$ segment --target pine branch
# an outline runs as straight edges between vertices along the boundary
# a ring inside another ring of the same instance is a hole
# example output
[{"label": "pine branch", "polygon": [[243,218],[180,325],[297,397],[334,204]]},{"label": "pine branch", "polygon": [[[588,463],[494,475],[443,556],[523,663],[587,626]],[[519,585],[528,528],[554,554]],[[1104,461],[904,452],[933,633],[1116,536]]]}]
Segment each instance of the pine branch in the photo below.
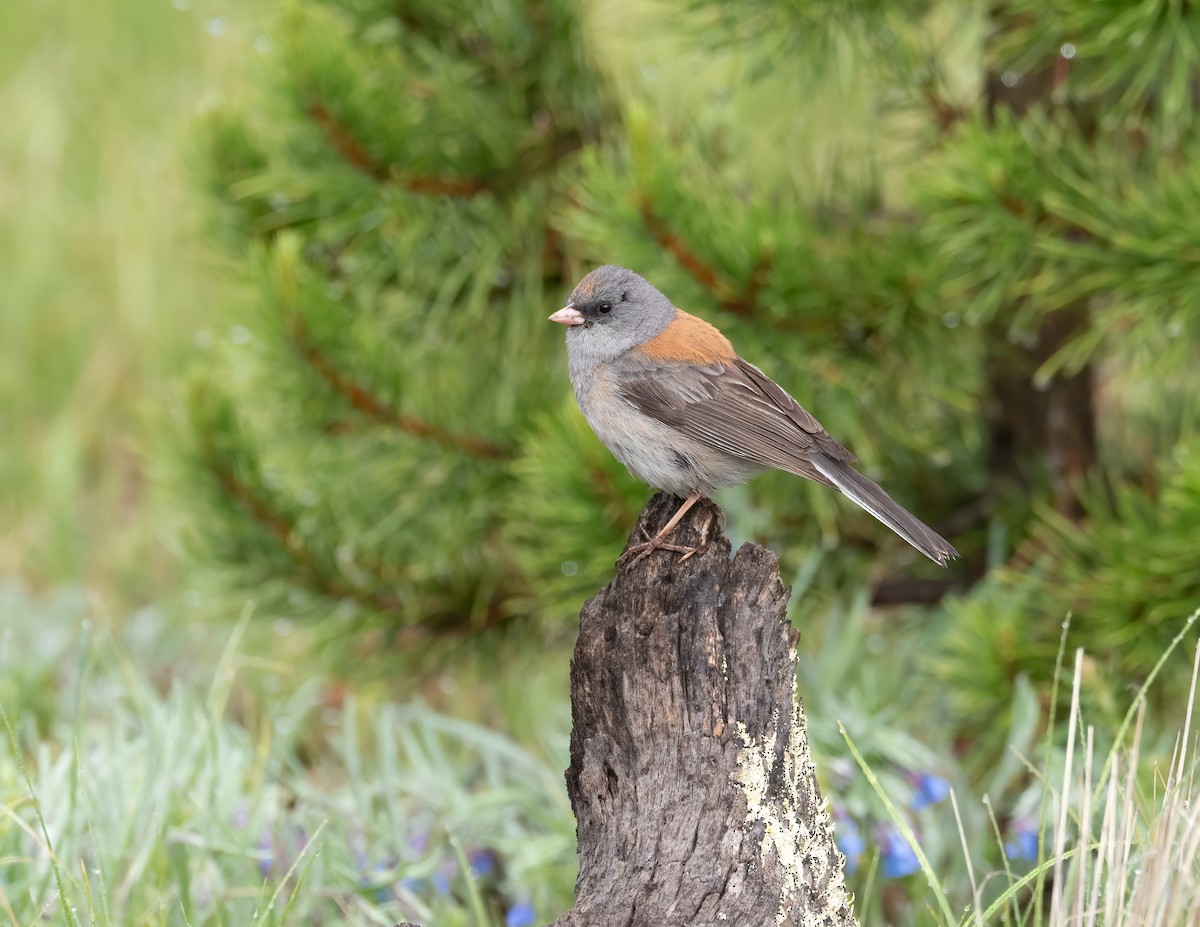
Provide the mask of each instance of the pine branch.
[{"label": "pine branch", "polygon": [[757,299],[766,282],[773,260],[773,253],[769,250],[762,250],[752,268],[740,305],[744,308],[745,315],[752,314],[757,305]]},{"label": "pine branch", "polygon": [[[358,411],[378,422],[397,428],[414,437],[429,440],[448,449],[464,452],[481,459],[505,460],[511,457],[511,450],[482,437],[452,433],[417,416],[400,412],[390,407],[376,396],[356,383],[323,353],[311,337],[303,320],[298,314],[292,314],[291,339],[299,355],[328,387]],[[341,426],[336,426],[334,432],[345,429]]]},{"label": "pine branch", "polygon": [[450,179],[432,176],[413,176],[405,177],[397,173],[391,166],[378,163],[354,136],[346,125],[320,100],[313,99],[309,102],[306,110],[311,119],[318,125],[329,142],[348,164],[380,183],[399,183],[411,192],[426,195],[438,195],[464,198],[477,195],[488,188],[485,182],[476,178]]},{"label": "pine branch", "polygon": [[390,180],[390,172],[384,166],[377,164],[342,122],[321,102],[321,101],[313,99],[309,101],[306,112],[309,116],[321,129],[328,140],[346,162],[377,181],[384,182]]},{"label": "pine branch", "polygon": [[316,593],[327,599],[348,599],[372,610],[393,615],[404,615],[402,604],[395,596],[379,592],[367,592],[341,582],[321,566],[315,556],[302,542],[302,537],[285,515],[274,508],[248,485],[239,479],[230,467],[226,466],[217,453],[206,454],[208,464],[218,484],[228,500],[232,502],[256,524],[267,531],[278,543],[279,548],[297,565],[296,577],[304,582]]},{"label": "pine branch", "polygon": [[752,317],[757,309],[756,299],[764,284],[767,271],[771,262],[771,254],[763,253],[757,261],[744,290],[739,294],[729,283],[722,279],[718,272],[697,255],[680,236],[673,232],[664,220],[657,215],[648,196],[643,193],[635,193],[635,201],[644,225],[657,242],[674,257],[678,264],[703,286],[711,292],[725,310],[741,317]]},{"label": "pine branch", "polygon": [[430,176],[426,177],[414,176],[405,177],[401,176],[396,179],[411,192],[426,195],[437,195],[464,198],[472,197],[487,190],[488,186],[481,180],[469,178],[465,179],[449,179]]},{"label": "pine branch", "polygon": [[573,129],[565,131],[557,127],[554,115],[548,110],[543,110],[539,117],[548,124],[546,139],[543,143],[526,149],[519,154],[516,162],[518,169],[514,183],[509,184],[515,189],[537,176],[552,172],[562,161],[583,149],[589,140],[582,131]]},{"label": "pine branch", "polygon": [[[1055,483],[1055,506],[1061,512],[1078,518],[1084,515],[1077,494],[1077,481],[1096,463],[1098,452],[1093,367],[1085,363],[1074,374],[1057,374],[1044,384],[1039,382],[1035,371],[1089,327],[1089,301],[1083,297],[1043,316],[1032,348],[1020,352],[1001,347],[1000,332],[989,343],[989,388],[997,400],[989,417],[992,473],[999,475],[1022,474],[1022,463],[1033,453],[1049,462]],[[1055,89],[1066,75],[1055,59],[1017,87],[1005,85],[1002,74],[988,73],[985,104],[989,119],[996,125],[999,110],[1008,110],[1018,118],[1025,117],[1032,108],[1053,102]],[[1011,203],[1002,195],[1001,204],[1019,217],[1026,204]],[[1066,229],[1064,235],[1087,235],[1080,229]],[[1045,218],[1040,204],[1034,204],[1040,220]]]},{"label": "pine branch", "polygon": [[588,467],[588,480],[598,498],[606,508],[613,507],[619,514],[619,520],[621,524],[629,524],[636,520],[640,511],[628,505],[623,495],[614,484],[607,471],[598,466]]},{"label": "pine branch", "polygon": [[922,84],[920,91],[926,105],[930,111],[938,130],[939,138],[943,137],[958,123],[968,118],[968,113],[961,107],[943,98],[930,81]]}]

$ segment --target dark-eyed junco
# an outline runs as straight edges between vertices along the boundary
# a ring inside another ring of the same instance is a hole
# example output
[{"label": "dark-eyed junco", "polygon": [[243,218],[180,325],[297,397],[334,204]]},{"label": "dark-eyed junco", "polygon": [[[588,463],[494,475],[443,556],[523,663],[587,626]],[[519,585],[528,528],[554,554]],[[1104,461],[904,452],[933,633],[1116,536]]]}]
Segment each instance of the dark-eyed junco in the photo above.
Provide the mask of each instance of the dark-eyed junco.
[{"label": "dark-eyed junco", "polygon": [[941,566],[959,554],[951,544],[890,498],[884,490],[849,466],[855,457],[825,431],[821,424],[763,372],[739,357],[718,328],[681,310],[640,275],[621,267],[605,264],[581,279],[567,305],[548,318],[569,327],[566,336],[570,376],[581,411],[601,441],[639,479],[686,500],[671,519],[652,539],[626,553],[644,555],[654,549],[677,549],[664,540],[695,501],[775,467],[835,488]]}]

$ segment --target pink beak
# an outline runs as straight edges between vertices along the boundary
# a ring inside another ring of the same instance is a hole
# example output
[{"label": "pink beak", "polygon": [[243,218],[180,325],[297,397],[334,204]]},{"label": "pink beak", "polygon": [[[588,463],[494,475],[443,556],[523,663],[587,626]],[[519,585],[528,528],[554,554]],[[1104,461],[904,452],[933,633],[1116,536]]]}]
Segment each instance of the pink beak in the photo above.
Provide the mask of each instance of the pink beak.
[{"label": "pink beak", "polygon": [[547,320],[568,326],[579,325],[583,324],[585,320],[583,314],[575,308],[573,304],[569,303],[566,306],[549,316]]}]

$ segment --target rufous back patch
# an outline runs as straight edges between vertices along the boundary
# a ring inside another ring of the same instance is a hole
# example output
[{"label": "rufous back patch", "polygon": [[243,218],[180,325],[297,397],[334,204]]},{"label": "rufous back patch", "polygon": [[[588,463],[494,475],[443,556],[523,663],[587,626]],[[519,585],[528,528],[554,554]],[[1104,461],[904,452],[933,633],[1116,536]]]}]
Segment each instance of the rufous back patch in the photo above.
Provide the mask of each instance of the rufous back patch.
[{"label": "rufous back patch", "polygon": [[640,349],[655,361],[681,361],[700,364],[729,363],[737,357],[731,344],[718,329],[701,319],[676,308],[676,317],[663,332],[641,345]]}]

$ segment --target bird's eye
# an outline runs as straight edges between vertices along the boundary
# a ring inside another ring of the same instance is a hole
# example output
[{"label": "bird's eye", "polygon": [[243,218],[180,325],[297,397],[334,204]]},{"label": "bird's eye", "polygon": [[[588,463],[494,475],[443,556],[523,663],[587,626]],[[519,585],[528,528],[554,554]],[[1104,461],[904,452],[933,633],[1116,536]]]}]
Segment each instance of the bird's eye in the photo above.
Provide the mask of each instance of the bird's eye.
[{"label": "bird's eye", "polygon": [[612,308],[611,304],[606,302],[599,305],[598,308],[599,312],[607,314],[606,313],[610,312]]}]

